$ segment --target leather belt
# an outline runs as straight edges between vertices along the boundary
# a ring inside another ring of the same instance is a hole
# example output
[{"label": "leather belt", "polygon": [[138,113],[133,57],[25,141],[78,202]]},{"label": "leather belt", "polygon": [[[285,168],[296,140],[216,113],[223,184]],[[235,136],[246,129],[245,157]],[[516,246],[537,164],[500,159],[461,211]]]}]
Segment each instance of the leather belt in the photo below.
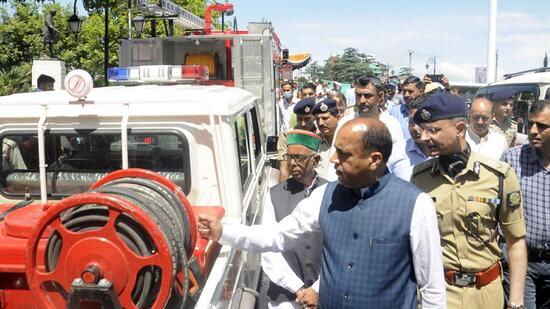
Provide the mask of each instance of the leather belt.
[{"label": "leather belt", "polygon": [[479,288],[488,284],[500,277],[501,273],[501,268],[500,263],[496,263],[488,269],[484,271],[475,273],[468,273],[456,271],[449,270],[445,271],[445,279],[448,284],[460,287],[477,286],[475,287]]}]

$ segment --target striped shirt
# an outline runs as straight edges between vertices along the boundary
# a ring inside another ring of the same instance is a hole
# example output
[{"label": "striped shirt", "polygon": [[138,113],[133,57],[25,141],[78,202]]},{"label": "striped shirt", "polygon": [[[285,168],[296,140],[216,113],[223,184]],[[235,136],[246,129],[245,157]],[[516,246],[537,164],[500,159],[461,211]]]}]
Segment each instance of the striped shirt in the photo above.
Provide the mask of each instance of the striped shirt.
[{"label": "striped shirt", "polygon": [[520,182],[522,194],[526,226],[527,230],[526,241],[529,248],[544,250],[550,250],[550,171],[546,169],[540,160],[534,148],[530,145],[524,145],[522,146],[513,148],[505,152],[501,159],[511,165],[515,169]]}]

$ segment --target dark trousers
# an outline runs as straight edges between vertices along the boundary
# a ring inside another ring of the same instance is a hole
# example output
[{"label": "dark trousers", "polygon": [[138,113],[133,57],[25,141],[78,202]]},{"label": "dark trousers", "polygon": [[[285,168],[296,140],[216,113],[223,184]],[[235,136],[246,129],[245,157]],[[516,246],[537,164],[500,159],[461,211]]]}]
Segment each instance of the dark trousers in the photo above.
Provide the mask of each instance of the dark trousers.
[{"label": "dark trousers", "polygon": [[[528,261],[528,266],[524,294],[524,299],[525,309],[531,309],[542,308],[546,309],[550,308],[550,259],[539,259],[530,257]],[[503,262],[504,282],[505,295],[508,296],[510,287],[510,276],[507,261],[506,251],[505,253],[505,258]]]}]

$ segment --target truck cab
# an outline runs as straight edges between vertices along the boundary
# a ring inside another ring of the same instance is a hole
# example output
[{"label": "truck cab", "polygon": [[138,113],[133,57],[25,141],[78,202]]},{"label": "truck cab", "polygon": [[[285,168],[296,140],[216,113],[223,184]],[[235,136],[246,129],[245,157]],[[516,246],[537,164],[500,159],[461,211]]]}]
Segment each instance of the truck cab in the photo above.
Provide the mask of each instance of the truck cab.
[{"label": "truck cab", "polygon": [[[39,207],[48,203],[55,203],[85,191],[108,173],[122,169],[142,168],[158,173],[181,188],[192,206],[196,208],[222,206],[225,212],[225,221],[250,225],[258,222],[266,190],[268,167],[266,163],[265,137],[257,97],[242,88],[215,85],[151,85],[94,88],[86,97],[76,100],[65,91],[57,91],[17,94],[0,98],[0,138],[3,144],[2,169],[0,175],[0,213],[12,205],[26,199],[34,201],[29,207]],[[216,307],[223,308],[246,306],[240,302],[243,292],[255,289],[259,274],[259,255],[246,253],[224,246],[216,249],[213,243],[204,243],[203,252],[207,257],[206,277],[195,300],[196,308]],[[13,254],[0,256],[0,282],[3,272],[24,273],[25,249],[13,247]],[[26,243],[20,235],[3,234],[3,242]],[[0,225],[0,230],[4,230],[9,222],[9,216]],[[24,294],[18,294],[18,301],[24,301]]]}]

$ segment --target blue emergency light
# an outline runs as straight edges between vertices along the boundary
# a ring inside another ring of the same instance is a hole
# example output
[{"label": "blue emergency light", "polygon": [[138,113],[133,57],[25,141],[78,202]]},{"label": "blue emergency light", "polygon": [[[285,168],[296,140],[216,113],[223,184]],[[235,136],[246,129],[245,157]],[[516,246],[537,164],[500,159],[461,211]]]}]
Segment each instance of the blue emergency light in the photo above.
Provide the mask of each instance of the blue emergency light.
[{"label": "blue emergency light", "polygon": [[190,81],[204,81],[208,80],[208,68],[203,65],[145,65],[147,66],[133,67],[117,67],[108,69],[108,81],[114,83],[174,83]]}]

